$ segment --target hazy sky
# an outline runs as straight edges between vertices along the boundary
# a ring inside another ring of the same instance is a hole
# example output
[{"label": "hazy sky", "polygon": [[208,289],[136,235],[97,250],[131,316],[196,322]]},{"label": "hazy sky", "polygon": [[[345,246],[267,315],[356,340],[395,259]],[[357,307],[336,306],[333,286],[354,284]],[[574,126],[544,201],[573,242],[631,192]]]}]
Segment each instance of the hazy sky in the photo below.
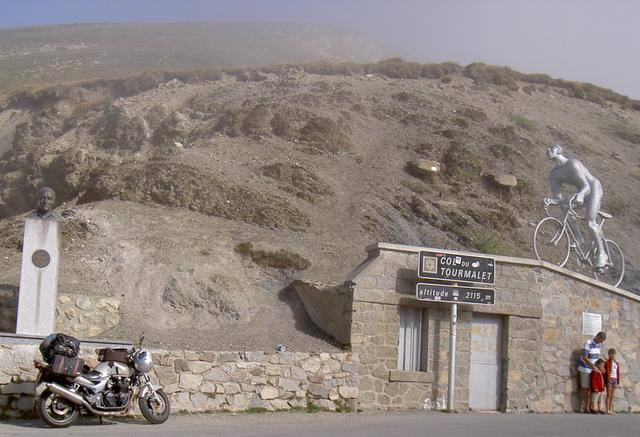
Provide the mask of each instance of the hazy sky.
[{"label": "hazy sky", "polygon": [[79,22],[141,21],[284,21],[340,25],[361,31],[372,39],[402,51],[410,58],[422,62],[454,61],[464,65],[475,62],[509,66],[522,72],[543,73],[569,80],[588,81],[640,100],[640,38],[637,27],[640,16],[640,0],[339,0],[114,0],[104,1],[82,0],[1,0],[0,27],[17,27],[33,25]]}]

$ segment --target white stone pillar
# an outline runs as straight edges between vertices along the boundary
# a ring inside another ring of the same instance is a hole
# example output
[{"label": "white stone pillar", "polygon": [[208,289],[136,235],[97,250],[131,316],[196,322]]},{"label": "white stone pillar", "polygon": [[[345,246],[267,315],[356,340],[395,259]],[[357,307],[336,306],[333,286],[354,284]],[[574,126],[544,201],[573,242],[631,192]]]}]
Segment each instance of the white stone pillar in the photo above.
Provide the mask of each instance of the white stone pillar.
[{"label": "white stone pillar", "polygon": [[19,294],[16,330],[17,334],[48,335],[54,331],[57,290],[59,255],[60,223],[56,220],[27,217],[25,221]]}]

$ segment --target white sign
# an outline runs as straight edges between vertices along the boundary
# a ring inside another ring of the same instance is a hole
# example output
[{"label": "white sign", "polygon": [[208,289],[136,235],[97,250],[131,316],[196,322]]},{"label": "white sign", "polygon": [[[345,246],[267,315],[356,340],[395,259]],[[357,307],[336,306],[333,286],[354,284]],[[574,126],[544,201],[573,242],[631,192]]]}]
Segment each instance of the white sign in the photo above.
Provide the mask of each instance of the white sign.
[{"label": "white sign", "polygon": [[582,335],[595,336],[598,332],[602,331],[602,316],[599,314],[582,312]]}]

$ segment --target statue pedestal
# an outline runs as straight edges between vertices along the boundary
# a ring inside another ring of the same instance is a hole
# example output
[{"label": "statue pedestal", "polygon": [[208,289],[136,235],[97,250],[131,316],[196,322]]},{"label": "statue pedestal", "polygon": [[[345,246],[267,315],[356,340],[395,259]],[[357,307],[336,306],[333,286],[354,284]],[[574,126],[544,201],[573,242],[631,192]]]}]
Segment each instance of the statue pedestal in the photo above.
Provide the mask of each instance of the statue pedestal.
[{"label": "statue pedestal", "polygon": [[55,220],[44,220],[37,217],[26,217],[25,224],[22,258],[16,329],[17,334],[47,335],[53,332],[55,328],[55,319],[59,256],[60,226],[59,222]]}]

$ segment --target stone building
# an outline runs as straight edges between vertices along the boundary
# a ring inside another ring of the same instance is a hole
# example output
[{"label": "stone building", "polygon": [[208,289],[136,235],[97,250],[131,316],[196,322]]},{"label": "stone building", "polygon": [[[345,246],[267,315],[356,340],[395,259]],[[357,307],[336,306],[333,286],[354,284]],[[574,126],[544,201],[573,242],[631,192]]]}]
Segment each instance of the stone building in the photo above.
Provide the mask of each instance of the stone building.
[{"label": "stone building", "polygon": [[[608,332],[608,338],[602,350],[605,355],[608,347],[614,347],[624,372],[621,389],[617,391],[615,405],[618,410],[640,412],[640,372],[638,368],[640,329],[640,296],[601,283],[591,278],[535,260],[495,256],[495,303],[491,305],[458,304],[454,405],[455,410],[483,410],[549,412],[575,411],[579,410],[577,363],[581,347],[591,335],[583,335],[583,325],[595,321],[595,328]],[[447,407],[450,315],[450,303],[417,301],[416,289],[419,252],[426,248],[380,243],[367,248],[368,258],[339,286],[331,287],[297,281],[294,285],[313,320],[339,341],[350,345],[360,358],[359,381],[359,409],[443,409]],[[446,254],[452,251],[433,249]]]},{"label": "stone building", "polygon": [[[276,410],[313,406],[335,410],[408,409],[447,409],[449,353],[450,303],[419,301],[416,297],[419,252],[427,248],[379,243],[368,248],[368,258],[339,286],[325,286],[297,281],[293,284],[315,324],[352,349],[343,353],[326,353],[243,351],[154,351],[154,378],[165,388],[176,411],[240,411],[253,408]],[[602,352],[614,346],[623,370],[622,387],[616,393],[615,407],[619,411],[640,412],[640,371],[638,367],[640,336],[640,296],[604,284],[587,277],[534,260],[495,256],[495,303],[490,305],[458,304],[454,404],[456,410],[497,410],[511,412],[558,412],[579,410],[577,362],[581,347],[590,336],[583,333],[585,328],[606,330],[608,337]],[[32,365],[40,338],[14,339],[15,334],[0,335],[0,417],[18,417],[33,412],[35,370]],[[120,302],[112,298],[60,295],[56,301],[57,329],[74,334],[90,328],[82,318],[87,312],[95,322],[93,336],[119,322]],[[7,317],[9,327],[15,326],[15,289],[0,295],[0,317]],[[432,249],[440,253],[454,253],[446,250]],[[88,349],[82,356],[92,357]]]}]

